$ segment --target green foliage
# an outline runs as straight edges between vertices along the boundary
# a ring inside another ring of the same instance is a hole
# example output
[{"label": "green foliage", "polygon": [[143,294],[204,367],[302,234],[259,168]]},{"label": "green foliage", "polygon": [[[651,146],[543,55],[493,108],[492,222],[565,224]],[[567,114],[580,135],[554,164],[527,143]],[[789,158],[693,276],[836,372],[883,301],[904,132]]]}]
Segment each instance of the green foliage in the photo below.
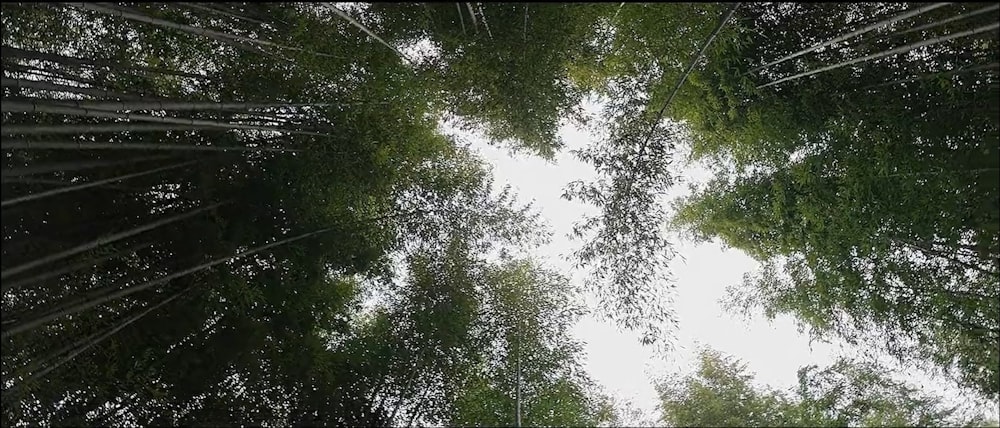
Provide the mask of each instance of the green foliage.
[{"label": "green foliage", "polygon": [[986,421],[981,415],[959,416],[955,409],[944,405],[941,398],[924,394],[909,385],[891,379],[884,367],[843,359],[820,371],[816,366],[804,366],[798,371],[799,387],[791,391],[780,391],[754,386],[753,377],[738,360],[710,349],[705,349],[700,352],[696,373],[662,379],[656,386],[661,400],[662,422],[670,426],[966,426],[980,426]]}]

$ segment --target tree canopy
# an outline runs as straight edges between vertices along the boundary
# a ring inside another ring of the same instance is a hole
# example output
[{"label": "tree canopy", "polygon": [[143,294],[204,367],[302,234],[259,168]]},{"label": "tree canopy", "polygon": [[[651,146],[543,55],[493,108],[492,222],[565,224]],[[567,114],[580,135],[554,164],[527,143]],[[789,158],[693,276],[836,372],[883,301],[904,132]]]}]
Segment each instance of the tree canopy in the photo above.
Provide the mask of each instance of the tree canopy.
[{"label": "tree canopy", "polygon": [[[605,391],[583,370],[582,346],[569,332],[586,309],[581,294],[585,288],[598,297],[597,313],[640,333],[643,344],[668,346],[675,331],[670,263],[676,255],[669,230],[740,249],[763,263],[725,302],[735,311],[793,315],[815,338],[840,339],[948,374],[960,386],[996,401],[1000,388],[1000,95],[996,6],[967,3],[900,4],[662,3],[124,3],[3,3],[0,9],[2,56],[2,349],[3,425],[359,425],[617,425],[640,421],[642,415]],[[866,425],[970,423],[862,361],[805,369],[797,396],[757,390],[735,362],[706,352],[698,377],[660,385],[670,424],[781,424]],[[558,132],[566,123],[589,127],[598,141],[573,153],[596,170],[596,181],[569,183],[563,197],[594,205],[599,213],[576,224],[575,266],[588,275],[583,288],[528,254],[550,237],[538,210],[498,183],[476,149],[442,129],[449,122],[486,136],[491,143],[551,160],[565,145]],[[664,196],[687,179],[680,171],[689,164],[708,165],[714,176],[671,204]],[[590,98],[603,106],[596,118],[583,114],[582,103]]]}]

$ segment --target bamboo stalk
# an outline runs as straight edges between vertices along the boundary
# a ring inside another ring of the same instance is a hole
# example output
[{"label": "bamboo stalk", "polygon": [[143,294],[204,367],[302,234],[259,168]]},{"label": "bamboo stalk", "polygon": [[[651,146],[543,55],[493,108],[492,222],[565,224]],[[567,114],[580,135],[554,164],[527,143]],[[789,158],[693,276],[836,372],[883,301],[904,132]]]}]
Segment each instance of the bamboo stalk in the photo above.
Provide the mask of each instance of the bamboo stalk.
[{"label": "bamboo stalk", "polygon": [[151,281],[110,292],[102,296],[94,298],[82,299],[65,304],[45,314],[15,325],[0,333],[0,338],[5,338],[34,329],[46,323],[64,316],[80,312],[122,297],[130,295],[168,282],[175,279],[197,272],[249,255],[254,254],[278,246],[283,245],[332,230],[333,227],[329,227],[283,239],[229,256],[216,259],[162,277]]},{"label": "bamboo stalk", "polygon": [[23,150],[60,149],[83,150],[157,150],[180,151],[204,151],[221,152],[234,151],[257,152],[297,152],[300,150],[279,148],[261,147],[227,146],[213,146],[177,144],[141,143],[101,143],[79,142],[54,142],[46,141],[42,142],[20,141],[3,141],[0,146],[4,150],[11,150],[18,149]]},{"label": "bamboo stalk", "polygon": [[64,162],[54,163],[28,167],[4,169],[0,170],[0,174],[4,177],[18,177],[28,175],[49,173],[53,172],[74,171],[99,167],[110,166],[154,160],[160,160],[169,158],[170,156],[158,155],[156,156],[150,156],[126,159],[104,160],[84,161]]},{"label": "bamboo stalk", "polygon": [[203,6],[196,3],[179,3],[185,6],[204,11],[221,15],[262,25],[269,25],[265,23],[265,22],[251,18],[240,15],[217,9],[210,7]]},{"label": "bamboo stalk", "polygon": [[148,242],[142,244],[129,246],[122,249],[95,259],[86,260],[78,263],[67,265],[59,269],[47,271],[43,273],[19,280],[13,282],[9,281],[2,284],[2,292],[5,292],[22,287],[29,284],[36,283],[82,269],[99,265],[103,262],[129,253],[134,253],[142,249],[152,246],[153,242]]},{"label": "bamboo stalk", "polygon": [[457,2],[455,3],[459,18],[460,18],[460,22],[463,34],[464,35],[466,34],[466,30],[464,22],[464,17],[461,8],[460,3]]},{"label": "bamboo stalk", "polygon": [[925,40],[893,49],[842,62],[832,65],[786,77],[763,85],[757,86],[757,89],[764,88],[800,78],[824,72],[854,64],[910,51],[917,48],[931,45],[955,39],[982,33],[1000,28],[1000,23],[993,24],[979,27],[969,30]]},{"label": "bamboo stalk", "polygon": [[20,102],[10,101],[0,105],[0,111],[9,112],[61,114],[75,116],[95,117],[174,124],[210,126],[219,128],[284,132],[295,134],[319,136],[330,136],[323,133],[308,131],[259,126],[235,124],[198,119],[171,117],[163,117],[132,113],[119,113],[110,111],[62,106],[43,104],[32,102]]},{"label": "bamboo stalk", "polygon": [[949,18],[912,28],[896,33],[896,35],[902,35],[918,31],[926,30],[952,22],[960,20],[1000,9],[1000,4],[997,4],[990,6],[954,16]]},{"label": "bamboo stalk", "polygon": [[706,50],[722,30],[734,14],[741,3],[738,2],[733,5],[703,44],[692,60],[688,67],[678,80],[664,104],[659,111],[650,131],[646,136],[642,144],[642,148],[646,146],[653,133],[664,115],[666,110],[690,74],[704,55]]},{"label": "bamboo stalk", "polygon": [[40,199],[64,193],[77,191],[138,177],[153,174],[164,171],[184,167],[198,162],[197,160],[193,160],[144,171],[83,183],[17,197],[0,201],[0,207],[10,207],[21,203]]},{"label": "bamboo stalk", "polygon": [[866,26],[828,41],[817,44],[761,66],[756,67],[749,70],[750,73],[772,66],[803,55],[819,49],[889,25],[895,22],[915,16],[951,4],[949,3],[935,3],[930,5],[924,6],[910,11],[904,12],[886,20],[880,21]]},{"label": "bamboo stalk", "polygon": [[213,130],[226,131],[216,127],[201,125],[148,124],[144,123],[124,123],[96,124],[91,125],[81,124],[57,125],[5,125],[0,129],[0,133],[7,135],[48,135],[71,134],[98,133],[143,132],[181,131],[198,130]]},{"label": "bamboo stalk", "polygon": [[5,87],[15,87],[74,93],[98,97],[111,98],[138,99],[149,99],[140,95],[135,95],[91,87],[81,87],[58,84],[38,80],[16,79],[12,79],[4,77],[0,81],[0,86]]},{"label": "bamboo stalk", "polygon": [[477,21],[475,13],[470,2],[466,2],[465,4],[470,14],[470,16],[474,29],[478,35],[478,21]]},{"label": "bamboo stalk", "polygon": [[18,99],[13,101],[24,102],[57,103],[68,104],[78,108],[115,111],[120,110],[152,110],[175,111],[194,111],[201,110],[212,111],[222,109],[244,110],[270,108],[328,107],[335,105],[331,103],[250,103],[216,102],[200,102],[163,100],[147,101],[105,101],[83,100],[51,99],[31,99]]},{"label": "bamboo stalk", "polygon": [[110,69],[131,69],[160,74],[199,79],[211,79],[211,77],[200,74],[184,72],[167,68],[132,65],[128,65],[102,60],[80,58],[50,53],[45,53],[6,46],[0,48],[3,57],[13,57],[29,59],[44,60],[57,63],[66,64],[96,66],[106,67]]},{"label": "bamboo stalk", "polygon": [[887,86],[891,86],[896,84],[915,81],[937,77],[945,77],[965,73],[997,68],[1000,68],[1000,63],[996,63],[987,64],[954,70],[946,72],[932,73],[920,75],[909,78],[901,79],[863,87],[859,90],[864,90]]},{"label": "bamboo stalk", "polygon": [[339,16],[377,41],[395,52],[403,60],[408,63],[413,63],[410,59],[400,51],[385,41],[365,26],[348,15],[340,9],[328,2],[321,3]]},{"label": "bamboo stalk", "polygon": [[63,72],[54,70],[44,69],[36,67],[16,64],[10,64],[5,66],[5,69],[31,74],[40,78],[49,79],[57,79],[68,80],[82,84],[89,85],[93,87],[103,87],[103,84],[95,80],[73,75]]},{"label": "bamboo stalk", "polygon": [[152,312],[166,305],[191,290],[194,286],[189,286],[158,303],[147,308],[127,318],[117,325],[108,329],[102,333],[96,333],[79,340],[71,345],[73,347],[64,347],[44,358],[40,364],[43,365],[47,361],[53,359],[66,352],[72,350],[71,352],[53,364],[47,366],[40,371],[28,375],[21,383],[44,377],[48,373],[66,363],[85,351],[105,340],[127,326],[137,321]]},{"label": "bamboo stalk", "polygon": [[65,3],[72,6],[105,14],[120,17],[126,19],[190,33],[207,37],[215,36],[224,40],[239,41],[283,49],[298,51],[324,57],[339,58],[339,57],[331,55],[283,45],[265,40],[225,33],[173,22],[151,17],[137,13],[130,12],[114,7],[107,7],[92,3]]},{"label": "bamboo stalk", "polygon": [[492,41],[493,37],[487,21],[485,18],[485,16],[484,12],[480,3],[476,4],[480,15],[480,19],[483,23],[489,37]]},{"label": "bamboo stalk", "polygon": [[175,222],[189,218],[206,211],[213,210],[226,202],[220,202],[156,220],[152,222],[117,233],[100,237],[90,241],[62,251],[4,270],[0,274],[0,279],[5,279],[9,277],[49,263],[70,257],[79,253],[130,237]]}]

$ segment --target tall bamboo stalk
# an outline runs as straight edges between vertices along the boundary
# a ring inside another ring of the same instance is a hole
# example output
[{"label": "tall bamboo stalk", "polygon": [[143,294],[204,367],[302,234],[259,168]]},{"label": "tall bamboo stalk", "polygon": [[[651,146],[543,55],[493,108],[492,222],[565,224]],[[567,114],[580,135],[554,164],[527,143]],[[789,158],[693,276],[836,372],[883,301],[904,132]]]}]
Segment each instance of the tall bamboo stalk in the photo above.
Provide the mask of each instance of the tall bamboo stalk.
[{"label": "tall bamboo stalk", "polygon": [[48,271],[29,277],[14,281],[7,281],[2,283],[2,292],[19,288],[30,284],[37,283],[88,267],[96,266],[103,262],[126,254],[133,253],[145,248],[152,246],[153,242],[148,242],[136,245],[130,245],[109,254],[98,257],[99,258],[85,260],[74,264],[70,264],[58,269]]},{"label": "tall bamboo stalk", "polygon": [[965,37],[990,31],[1000,28],[1000,23],[995,23],[988,25],[979,27],[969,30],[925,40],[889,50],[842,62],[832,65],[809,71],[786,77],[763,85],[757,86],[757,89],[764,88],[800,78],[840,68],[845,66],[907,52],[920,47],[927,46],[959,38]]},{"label": "tall bamboo stalk", "polygon": [[80,58],[50,53],[45,53],[6,46],[0,48],[3,57],[13,57],[27,59],[43,60],[63,64],[94,66],[106,67],[111,70],[125,70],[130,69],[153,73],[198,79],[211,79],[209,76],[193,73],[184,72],[167,68],[157,67],[142,66],[131,64],[123,64],[110,61],[100,60],[88,58]]},{"label": "tall bamboo stalk", "polygon": [[210,13],[214,13],[219,15],[226,16],[237,19],[262,25],[269,25],[264,22],[259,20],[247,17],[229,12],[217,9],[210,7],[200,5],[196,3],[179,3],[185,6],[196,9],[206,11]]},{"label": "tall bamboo stalk", "polygon": [[1000,4],[996,4],[991,6],[990,6],[954,16],[949,18],[919,26],[896,33],[896,35],[902,35],[914,32],[926,30],[940,26],[952,22],[968,18],[985,13],[991,12],[1000,9]]},{"label": "tall bamboo stalk", "polygon": [[4,150],[12,150],[16,149],[27,150],[58,149],[81,150],[155,150],[178,151],[200,151],[223,152],[235,151],[258,152],[298,152],[298,149],[289,149],[265,147],[221,146],[214,146],[178,144],[142,143],[102,143],[80,142],[58,142],[44,141],[40,142],[26,141],[2,141],[0,147]]},{"label": "tall bamboo stalk", "polygon": [[19,323],[0,333],[0,338],[5,338],[34,329],[51,321],[64,316],[80,312],[111,301],[126,296],[166,283],[172,280],[222,264],[239,258],[326,232],[335,228],[329,227],[279,240],[275,242],[244,251],[231,256],[216,259],[144,283],[109,292],[99,297],[80,299],[63,305],[44,314],[23,322]]},{"label": "tall bamboo stalk", "polygon": [[0,134],[9,135],[51,135],[97,133],[149,132],[215,130],[221,132],[226,132],[226,130],[211,126],[197,125],[155,124],[120,122],[121,123],[94,124],[42,125],[44,124],[20,125],[16,124],[4,125],[0,130]]},{"label": "tall bamboo stalk", "polygon": [[327,2],[321,3],[339,16],[377,41],[395,52],[403,60],[408,63],[413,63],[409,58],[396,48],[385,41],[365,26],[351,17],[343,11],[332,4]]},{"label": "tall bamboo stalk", "polygon": [[21,203],[40,199],[65,193],[73,192],[137,177],[154,174],[160,172],[179,168],[197,163],[199,160],[192,160],[149,170],[83,183],[17,197],[0,201],[0,207],[9,207]]},{"label": "tall bamboo stalk", "polygon": [[17,79],[4,78],[0,78],[0,86],[5,87],[14,87],[63,92],[73,93],[97,97],[110,98],[137,99],[149,99],[141,94],[137,95],[108,90],[95,87],[83,87],[59,84],[39,80]]},{"label": "tall bamboo stalk", "polygon": [[149,307],[123,320],[116,325],[109,328],[103,332],[96,333],[79,340],[71,345],[60,349],[43,358],[38,366],[44,365],[48,361],[58,357],[64,353],[69,352],[68,354],[54,363],[46,366],[42,370],[29,374],[21,383],[44,377],[48,373],[66,363],[85,351],[107,339],[122,329],[135,322],[152,312],[164,306],[180,297],[185,293],[193,289],[193,285],[186,288],[175,293],[169,297],[156,304]]},{"label": "tall bamboo stalk", "polygon": [[203,36],[210,37],[214,36],[217,40],[224,41],[228,40],[234,42],[239,41],[283,49],[298,51],[324,57],[340,58],[336,56],[294,47],[287,46],[265,40],[225,33],[173,22],[151,17],[137,13],[126,11],[116,7],[109,7],[100,5],[93,3],[65,3],[72,6],[105,14],[120,17],[126,19],[181,31]]},{"label": "tall bamboo stalk", "polygon": [[4,177],[18,177],[27,175],[69,171],[74,171],[94,168],[156,160],[161,160],[169,158],[169,156],[161,155],[123,159],[82,161],[61,162],[18,168],[7,168],[0,170],[0,174]]},{"label": "tall bamboo stalk", "polygon": [[330,136],[327,134],[318,132],[260,126],[235,124],[198,119],[171,117],[164,117],[132,113],[119,113],[110,111],[53,105],[34,102],[20,102],[11,101],[1,104],[0,111],[9,112],[61,114],[75,116],[96,117],[151,122],[190,125],[198,125],[232,129],[257,130],[283,132],[294,134],[320,136]]},{"label": "tall bamboo stalk", "polygon": [[330,103],[247,103],[215,102],[172,101],[168,100],[136,101],[110,101],[51,99],[17,99],[18,103],[32,101],[49,104],[67,104],[79,108],[114,111],[123,110],[151,110],[174,111],[211,111],[223,109],[247,110],[269,108],[329,107],[335,105]]},{"label": "tall bamboo stalk", "polygon": [[109,235],[100,237],[74,247],[15,266],[0,272],[0,279],[5,279],[9,277],[52,262],[64,259],[88,250],[95,248],[152,230],[168,224],[183,220],[216,208],[226,203],[220,202],[197,208],[183,213],[165,217],[149,223]]},{"label": "tall bamboo stalk", "polygon": [[895,22],[915,16],[951,4],[949,3],[935,3],[899,14],[888,19],[871,24],[828,41],[820,43],[781,58],[766,64],[750,69],[749,72],[755,72],[768,67],[790,60],[819,49],[857,36],[889,25]]},{"label": "tall bamboo stalk", "polygon": [[994,62],[995,63],[981,65],[953,70],[945,72],[923,74],[909,78],[901,79],[863,87],[859,90],[864,90],[887,86],[891,86],[896,84],[921,80],[939,77],[946,77],[966,73],[990,69],[1000,68],[1000,63]]}]

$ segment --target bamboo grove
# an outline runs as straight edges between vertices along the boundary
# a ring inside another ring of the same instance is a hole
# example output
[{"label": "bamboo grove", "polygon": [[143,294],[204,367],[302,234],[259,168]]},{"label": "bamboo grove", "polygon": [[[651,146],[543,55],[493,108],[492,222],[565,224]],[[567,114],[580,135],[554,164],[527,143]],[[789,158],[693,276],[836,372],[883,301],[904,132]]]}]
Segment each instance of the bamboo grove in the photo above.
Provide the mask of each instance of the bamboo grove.
[{"label": "bamboo grove", "polygon": [[[494,183],[488,164],[438,124],[448,120],[517,152],[548,158],[564,148],[557,131],[566,121],[590,126],[601,140],[575,154],[595,167],[599,181],[570,183],[564,196],[598,206],[600,214],[576,225],[577,261],[600,300],[598,312],[642,333],[645,344],[669,344],[672,328],[669,264],[674,256],[668,228],[705,241],[716,238],[759,259],[765,268],[732,290],[732,309],[793,315],[818,338],[843,339],[952,376],[957,385],[994,400],[1000,392],[1000,237],[1000,100],[997,7],[992,4],[736,4],[383,3],[2,3],[2,348],[3,416],[5,425],[477,425],[574,426],[627,424],[615,402],[583,372],[581,347],[569,330],[584,313],[579,286],[524,254],[549,236],[535,209]],[[679,182],[678,165],[708,164],[714,177],[671,205],[661,195]],[[579,108],[587,96],[603,100],[602,115],[589,119]]]}]

